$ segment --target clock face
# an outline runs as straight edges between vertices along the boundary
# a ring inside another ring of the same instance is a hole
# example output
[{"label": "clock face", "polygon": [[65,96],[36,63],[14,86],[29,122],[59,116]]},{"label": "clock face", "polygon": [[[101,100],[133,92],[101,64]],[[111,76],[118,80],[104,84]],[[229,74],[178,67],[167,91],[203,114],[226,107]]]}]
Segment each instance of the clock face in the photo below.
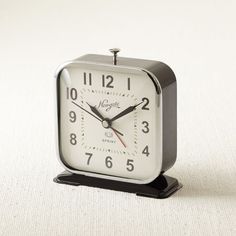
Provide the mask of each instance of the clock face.
[{"label": "clock face", "polygon": [[142,183],[149,182],[159,175],[162,163],[161,116],[161,93],[157,92],[157,87],[154,82],[145,72],[132,69],[123,69],[118,67],[83,65],[70,64],[61,71],[58,82],[58,92],[59,142],[60,158],[67,167],[74,172],[87,175],[131,182]]}]

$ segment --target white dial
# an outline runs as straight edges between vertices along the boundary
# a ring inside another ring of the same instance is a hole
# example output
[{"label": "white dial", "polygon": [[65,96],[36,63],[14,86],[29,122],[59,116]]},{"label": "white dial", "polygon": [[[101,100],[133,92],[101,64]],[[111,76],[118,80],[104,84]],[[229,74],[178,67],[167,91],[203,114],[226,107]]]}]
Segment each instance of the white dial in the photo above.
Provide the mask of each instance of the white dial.
[{"label": "white dial", "polygon": [[132,182],[147,182],[158,175],[160,170],[162,150],[161,145],[161,95],[157,93],[155,85],[151,78],[144,72],[125,73],[122,71],[109,70],[109,67],[101,70],[90,67],[68,66],[61,71],[59,85],[59,135],[60,155],[64,163],[72,169],[79,173],[101,177],[119,179]]}]

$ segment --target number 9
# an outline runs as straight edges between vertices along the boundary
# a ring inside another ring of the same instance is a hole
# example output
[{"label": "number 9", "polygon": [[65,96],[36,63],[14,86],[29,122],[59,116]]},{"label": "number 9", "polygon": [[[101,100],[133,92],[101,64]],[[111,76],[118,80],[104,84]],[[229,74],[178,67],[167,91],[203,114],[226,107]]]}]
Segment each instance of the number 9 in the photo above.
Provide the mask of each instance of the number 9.
[{"label": "number 9", "polygon": [[69,114],[70,120],[69,118],[70,122],[74,123],[76,120],[76,113],[74,111],[70,111]]}]

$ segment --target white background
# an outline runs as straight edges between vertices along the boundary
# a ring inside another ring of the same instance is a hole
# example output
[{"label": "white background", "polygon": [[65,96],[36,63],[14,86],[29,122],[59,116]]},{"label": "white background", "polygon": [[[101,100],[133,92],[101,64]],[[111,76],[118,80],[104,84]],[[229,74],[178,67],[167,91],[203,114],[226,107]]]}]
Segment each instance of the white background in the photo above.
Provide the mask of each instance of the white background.
[{"label": "white background", "polygon": [[[129,1],[125,0],[109,1],[102,0],[66,1],[20,1],[0,0],[0,169],[0,235],[226,235],[236,235],[236,105],[236,44],[236,2],[232,0],[166,1]],[[176,165],[167,173],[177,178],[184,184],[184,188],[169,199],[161,200],[137,197],[133,194],[91,188],[59,185],[52,182],[53,177],[63,170],[56,159],[54,130],[55,125],[54,114],[54,84],[53,74],[57,66],[66,60],[72,59],[87,53],[109,54],[108,49],[112,47],[122,48],[121,56],[160,60],[170,65],[176,73],[178,84],[178,159]]]}]

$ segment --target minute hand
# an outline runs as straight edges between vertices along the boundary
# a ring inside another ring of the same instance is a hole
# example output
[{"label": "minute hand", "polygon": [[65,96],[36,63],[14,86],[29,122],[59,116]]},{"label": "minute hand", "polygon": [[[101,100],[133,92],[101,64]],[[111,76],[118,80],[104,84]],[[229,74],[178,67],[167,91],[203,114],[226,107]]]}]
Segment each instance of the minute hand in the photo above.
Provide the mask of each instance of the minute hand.
[{"label": "minute hand", "polygon": [[137,104],[138,105],[131,106],[127,108],[123,111],[118,114],[114,117],[110,119],[111,122],[118,119],[119,118],[133,111],[133,109],[134,111],[136,107],[143,103],[143,101]]}]

